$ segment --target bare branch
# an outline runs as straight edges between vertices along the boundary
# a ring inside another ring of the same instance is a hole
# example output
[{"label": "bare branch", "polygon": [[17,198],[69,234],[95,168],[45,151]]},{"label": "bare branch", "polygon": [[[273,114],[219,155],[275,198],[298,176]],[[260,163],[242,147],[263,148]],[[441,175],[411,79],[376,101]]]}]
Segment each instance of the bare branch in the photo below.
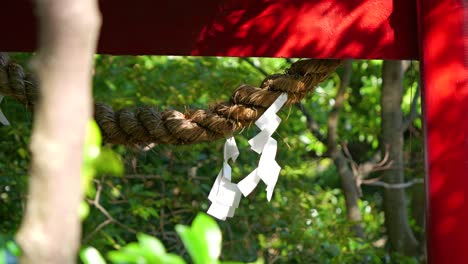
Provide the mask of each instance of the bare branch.
[{"label": "bare branch", "polygon": [[[100,198],[102,191],[102,185],[101,181],[94,180],[96,181],[93,181],[97,184],[96,193],[96,194],[93,200],[87,198],[87,202],[92,205],[102,213],[107,219],[107,220],[96,227],[96,229],[91,233],[95,233],[104,227],[109,224],[114,223],[118,225],[127,231],[135,234],[138,232],[117,220],[100,204]],[[91,234],[87,236],[88,240],[91,236]]]},{"label": "bare branch", "polygon": [[362,181],[362,184],[367,185],[374,186],[378,186],[382,187],[386,189],[402,189],[410,187],[416,184],[423,184],[425,179],[417,178],[408,182],[395,184],[391,184],[381,181],[372,181],[373,179],[366,180]]},{"label": "bare branch", "polygon": [[362,192],[361,185],[365,183],[369,184],[380,180],[380,177],[372,179],[366,179],[369,174],[373,172],[381,171],[385,170],[394,169],[392,160],[389,160],[389,146],[386,146],[386,150],[383,158],[379,162],[378,158],[380,157],[379,153],[373,156],[369,161],[359,164],[355,162],[348,148],[347,149],[347,144],[342,144],[342,150],[346,158],[352,169],[356,186],[358,190],[360,198],[362,196]]},{"label": "bare branch", "polygon": [[347,60],[344,64],[344,71],[338,89],[335,99],[335,102],[329,115],[327,123],[328,132],[327,141],[327,146],[329,151],[332,156],[335,155],[338,150],[338,130],[337,132],[338,127],[339,113],[343,106],[344,102],[344,98],[346,88],[349,84],[351,76],[352,70],[352,60]]},{"label": "bare branch", "polygon": [[243,61],[247,63],[253,68],[255,69],[260,73],[265,76],[266,76],[270,75],[262,68],[258,66],[248,58],[242,58],[242,62]]},{"label": "bare branch", "polygon": [[[354,177],[358,183],[358,179],[362,179],[360,171],[359,166],[354,160],[348,148],[346,143],[343,143],[342,146],[342,150],[347,160],[350,165],[353,172]],[[360,196],[362,196],[362,193],[360,189],[359,188]],[[358,186],[358,189],[360,184],[357,183],[356,186]]]},{"label": "bare branch", "polygon": [[125,175],[124,178],[129,179],[139,179],[144,180],[153,179],[157,179],[161,180],[164,178],[160,175],[154,175],[136,174],[128,174],[130,175]]},{"label": "bare branch", "polygon": [[100,224],[90,233],[83,239],[83,243],[87,243],[92,238],[102,229],[106,226],[112,223],[112,220],[110,219],[106,219],[105,221]]},{"label": "bare branch", "polygon": [[389,145],[386,145],[385,147],[385,151],[384,158],[375,166],[380,167],[381,167],[385,165],[386,162],[387,164],[389,157]]},{"label": "bare branch", "polygon": [[307,126],[309,130],[317,139],[318,140],[324,144],[328,143],[327,142],[325,135],[323,135],[319,129],[319,125],[315,120],[311,114],[305,107],[302,103],[298,103],[294,105],[303,113],[306,118]]}]

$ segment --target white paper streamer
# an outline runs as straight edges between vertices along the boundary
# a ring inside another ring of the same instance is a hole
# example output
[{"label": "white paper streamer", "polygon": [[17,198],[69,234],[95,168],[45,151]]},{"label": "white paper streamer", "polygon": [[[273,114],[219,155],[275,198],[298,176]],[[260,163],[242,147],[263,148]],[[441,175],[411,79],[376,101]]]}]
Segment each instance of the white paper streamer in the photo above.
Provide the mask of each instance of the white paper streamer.
[{"label": "white paper streamer", "polygon": [[249,195],[254,189],[258,184],[260,180],[260,178],[257,173],[257,169],[255,169],[246,177],[243,180],[238,183],[238,187],[242,193],[245,197]]},{"label": "white paper streamer", "polygon": [[[9,126],[10,124],[10,123],[6,117],[1,110],[0,108],[0,123],[5,126]],[[3,95],[0,95],[0,103],[1,103],[4,97]]]},{"label": "white paper streamer", "polygon": [[231,182],[232,169],[228,163],[230,158],[234,163],[239,155],[239,152],[234,137],[228,138],[224,146],[224,158],[223,167],[218,174],[210,192],[208,198],[212,203],[208,209],[207,213],[221,220],[225,220],[228,217],[233,217],[236,208],[239,206],[241,195],[247,196],[252,192],[261,180],[267,185],[266,191],[268,201],[271,200],[273,193],[281,168],[275,160],[277,149],[277,141],[271,137],[280,124],[281,118],[275,114],[280,110],[287,100],[287,94],[283,93],[275,101],[255,123],[262,131],[249,141],[252,150],[261,154],[258,167],[242,180],[237,185]]},{"label": "white paper streamer", "polygon": [[228,163],[229,159],[235,161],[239,155],[239,152],[234,138],[232,136],[226,140],[224,147],[224,158],[223,167],[220,171],[215,181],[209,194],[208,198],[212,203],[207,212],[209,214],[219,219],[224,220],[228,217],[233,217],[235,210],[239,205],[241,197],[241,193],[236,184],[231,183],[231,179],[232,169]]},{"label": "white paper streamer", "polygon": [[271,137],[274,132],[278,127],[281,121],[281,119],[276,114],[287,101],[287,94],[283,92],[255,123],[262,131],[249,141],[252,150],[262,155],[261,156],[258,167],[239,183],[238,186],[243,195],[245,196],[249,195],[258,184],[260,179],[267,185],[266,192],[267,190],[267,200],[270,201],[272,197],[274,188],[278,179],[281,168],[276,161],[275,158],[277,150],[277,141]]},{"label": "white paper streamer", "polygon": [[232,159],[232,160],[234,163],[239,155],[239,151],[237,147],[235,139],[232,137],[231,137],[227,139],[225,144],[224,147],[224,160],[226,163],[228,159]]}]

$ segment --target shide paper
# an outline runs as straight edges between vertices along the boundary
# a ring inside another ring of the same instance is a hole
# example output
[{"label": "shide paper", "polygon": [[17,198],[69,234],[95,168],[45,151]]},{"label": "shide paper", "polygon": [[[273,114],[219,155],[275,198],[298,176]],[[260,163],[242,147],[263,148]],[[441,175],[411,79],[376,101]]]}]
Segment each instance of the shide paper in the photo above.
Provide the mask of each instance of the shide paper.
[{"label": "shide paper", "polygon": [[[1,110],[0,108],[0,123],[5,126],[9,126],[10,124],[6,117]],[[0,95],[0,103],[1,103],[4,97],[3,95]]]},{"label": "shide paper", "polygon": [[261,130],[261,132],[249,141],[252,150],[260,154],[261,154],[258,167],[238,184],[239,188],[245,197],[257,186],[260,179],[267,185],[266,192],[267,190],[267,198],[269,202],[271,200],[274,188],[278,179],[281,168],[275,159],[277,150],[277,141],[271,137],[276,130],[281,122],[281,118],[276,114],[287,101],[287,94],[283,92],[255,123]]},{"label": "shide paper", "polygon": [[241,194],[236,184],[231,183],[231,174],[232,170],[228,162],[230,158],[233,162],[237,159],[239,152],[234,138],[232,136],[226,140],[224,147],[224,158],[223,167],[220,171],[215,181],[209,194],[208,198],[212,203],[207,212],[209,214],[221,220],[224,220],[228,217],[232,217],[235,210],[239,205]]},{"label": "shide paper", "polygon": [[224,146],[224,158],[223,167],[220,171],[213,185],[208,198],[212,203],[207,212],[209,214],[221,220],[225,220],[228,217],[233,217],[236,208],[239,206],[241,195],[247,196],[252,192],[261,180],[267,185],[266,191],[268,201],[271,200],[273,193],[281,168],[275,159],[277,150],[277,141],[271,137],[280,124],[281,118],[275,114],[280,110],[287,100],[287,94],[283,93],[275,101],[254,124],[262,130],[253,138],[249,142],[252,150],[261,155],[258,167],[237,184],[231,183],[231,176],[232,170],[228,162],[230,158],[234,163],[239,154],[236,143],[233,137],[228,138]]}]

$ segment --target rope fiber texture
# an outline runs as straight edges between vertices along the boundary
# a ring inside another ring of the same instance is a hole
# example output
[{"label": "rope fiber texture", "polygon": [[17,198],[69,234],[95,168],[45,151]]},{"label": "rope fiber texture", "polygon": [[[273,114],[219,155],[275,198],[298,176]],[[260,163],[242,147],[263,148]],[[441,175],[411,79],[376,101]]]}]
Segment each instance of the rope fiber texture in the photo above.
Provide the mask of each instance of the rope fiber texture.
[{"label": "rope fiber texture", "polygon": [[[339,60],[306,59],[295,62],[282,74],[276,74],[266,77],[259,87],[242,85],[234,91],[229,101],[215,104],[207,109],[188,109],[183,113],[176,110],[169,110],[159,111],[147,106],[134,109],[123,109],[115,111],[108,105],[101,103],[94,103],[94,117],[100,128],[105,142],[133,146],[146,146],[152,143],[159,144],[193,144],[208,141],[212,141],[228,137],[237,131],[254,123],[277,98],[282,93],[288,93],[288,100],[286,106],[299,102],[321,82],[330,76],[340,64]],[[7,53],[0,53],[0,94],[14,98],[32,110],[39,94],[37,82],[32,75],[26,74],[20,65],[9,61]]]}]

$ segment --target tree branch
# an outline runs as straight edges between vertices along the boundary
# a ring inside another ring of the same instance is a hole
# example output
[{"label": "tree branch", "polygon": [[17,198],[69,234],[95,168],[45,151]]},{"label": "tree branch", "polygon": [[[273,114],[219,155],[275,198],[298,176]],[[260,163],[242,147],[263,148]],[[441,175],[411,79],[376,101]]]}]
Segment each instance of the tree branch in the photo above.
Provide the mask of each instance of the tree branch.
[{"label": "tree branch", "polygon": [[29,188],[28,202],[22,224],[16,238],[24,252],[20,263],[59,263],[64,264],[75,263],[80,240],[81,226],[78,211],[82,198],[81,168],[86,125],[92,115],[91,94],[91,72],[100,23],[97,1],[93,0],[36,0],[36,13],[39,20],[39,49],[33,65],[39,79],[41,90],[34,122],[33,132],[30,146],[33,155]]},{"label": "tree branch", "polygon": [[322,134],[319,128],[319,124],[316,122],[312,115],[305,107],[302,103],[298,103],[294,105],[303,113],[303,114],[306,118],[307,126],[311,133],[321,142],[326,145],[327,144],[327,140],[326,136]]},{"label": "tree branch", "polygon": [[391,184],[381,181],[371,181],[374,179],[364,180],[360,183],[364,185],[374,186],[378,186],[382,187],[386,189],[402,189],[410,187],[416,184],[422,184],[424,183],[424,179],[418,178],[414,179],[412,179],[412,180],[408,182],[395,184]]},{"label": "tree branch", "polygon": [[346,88],[348,85],[350,80],[352,69],[352,60],[346,60],[343,66],[344,70],[338,90],[335,98],[335,102],[331,111],[330,112],[327,123],[328,132],[327,133],[327,146],[329,151],[332,156],[335,155],[338,150],[338,128],[339,114],[343,106],[344,102],[344,96]]},{"label": "tree branch", "polygon": [[94,200],[88,199],[87,198],[87,202],[92,205],[97,209],[107,218],[104,222],[100,224],[88,235],[86,237],[83,242],[86,242],[90,240],[97,232],[109,224],[114,223],[118,225],[123,228],[130,233],[136,234],[138,232],[137,231],[127,226],[121,222],[115,219],[100,203],[100,198],[102,191],[102,185],[101,181],[94,181],[97,185],[96,194]]},{"label": "tree branch", "polygon": [[247,63],[253,68],[257,70],[258,72],[265,76],[265,77],[269,75],[264,69],[258,66],[248,58],[242,58],[243,61]]}]

